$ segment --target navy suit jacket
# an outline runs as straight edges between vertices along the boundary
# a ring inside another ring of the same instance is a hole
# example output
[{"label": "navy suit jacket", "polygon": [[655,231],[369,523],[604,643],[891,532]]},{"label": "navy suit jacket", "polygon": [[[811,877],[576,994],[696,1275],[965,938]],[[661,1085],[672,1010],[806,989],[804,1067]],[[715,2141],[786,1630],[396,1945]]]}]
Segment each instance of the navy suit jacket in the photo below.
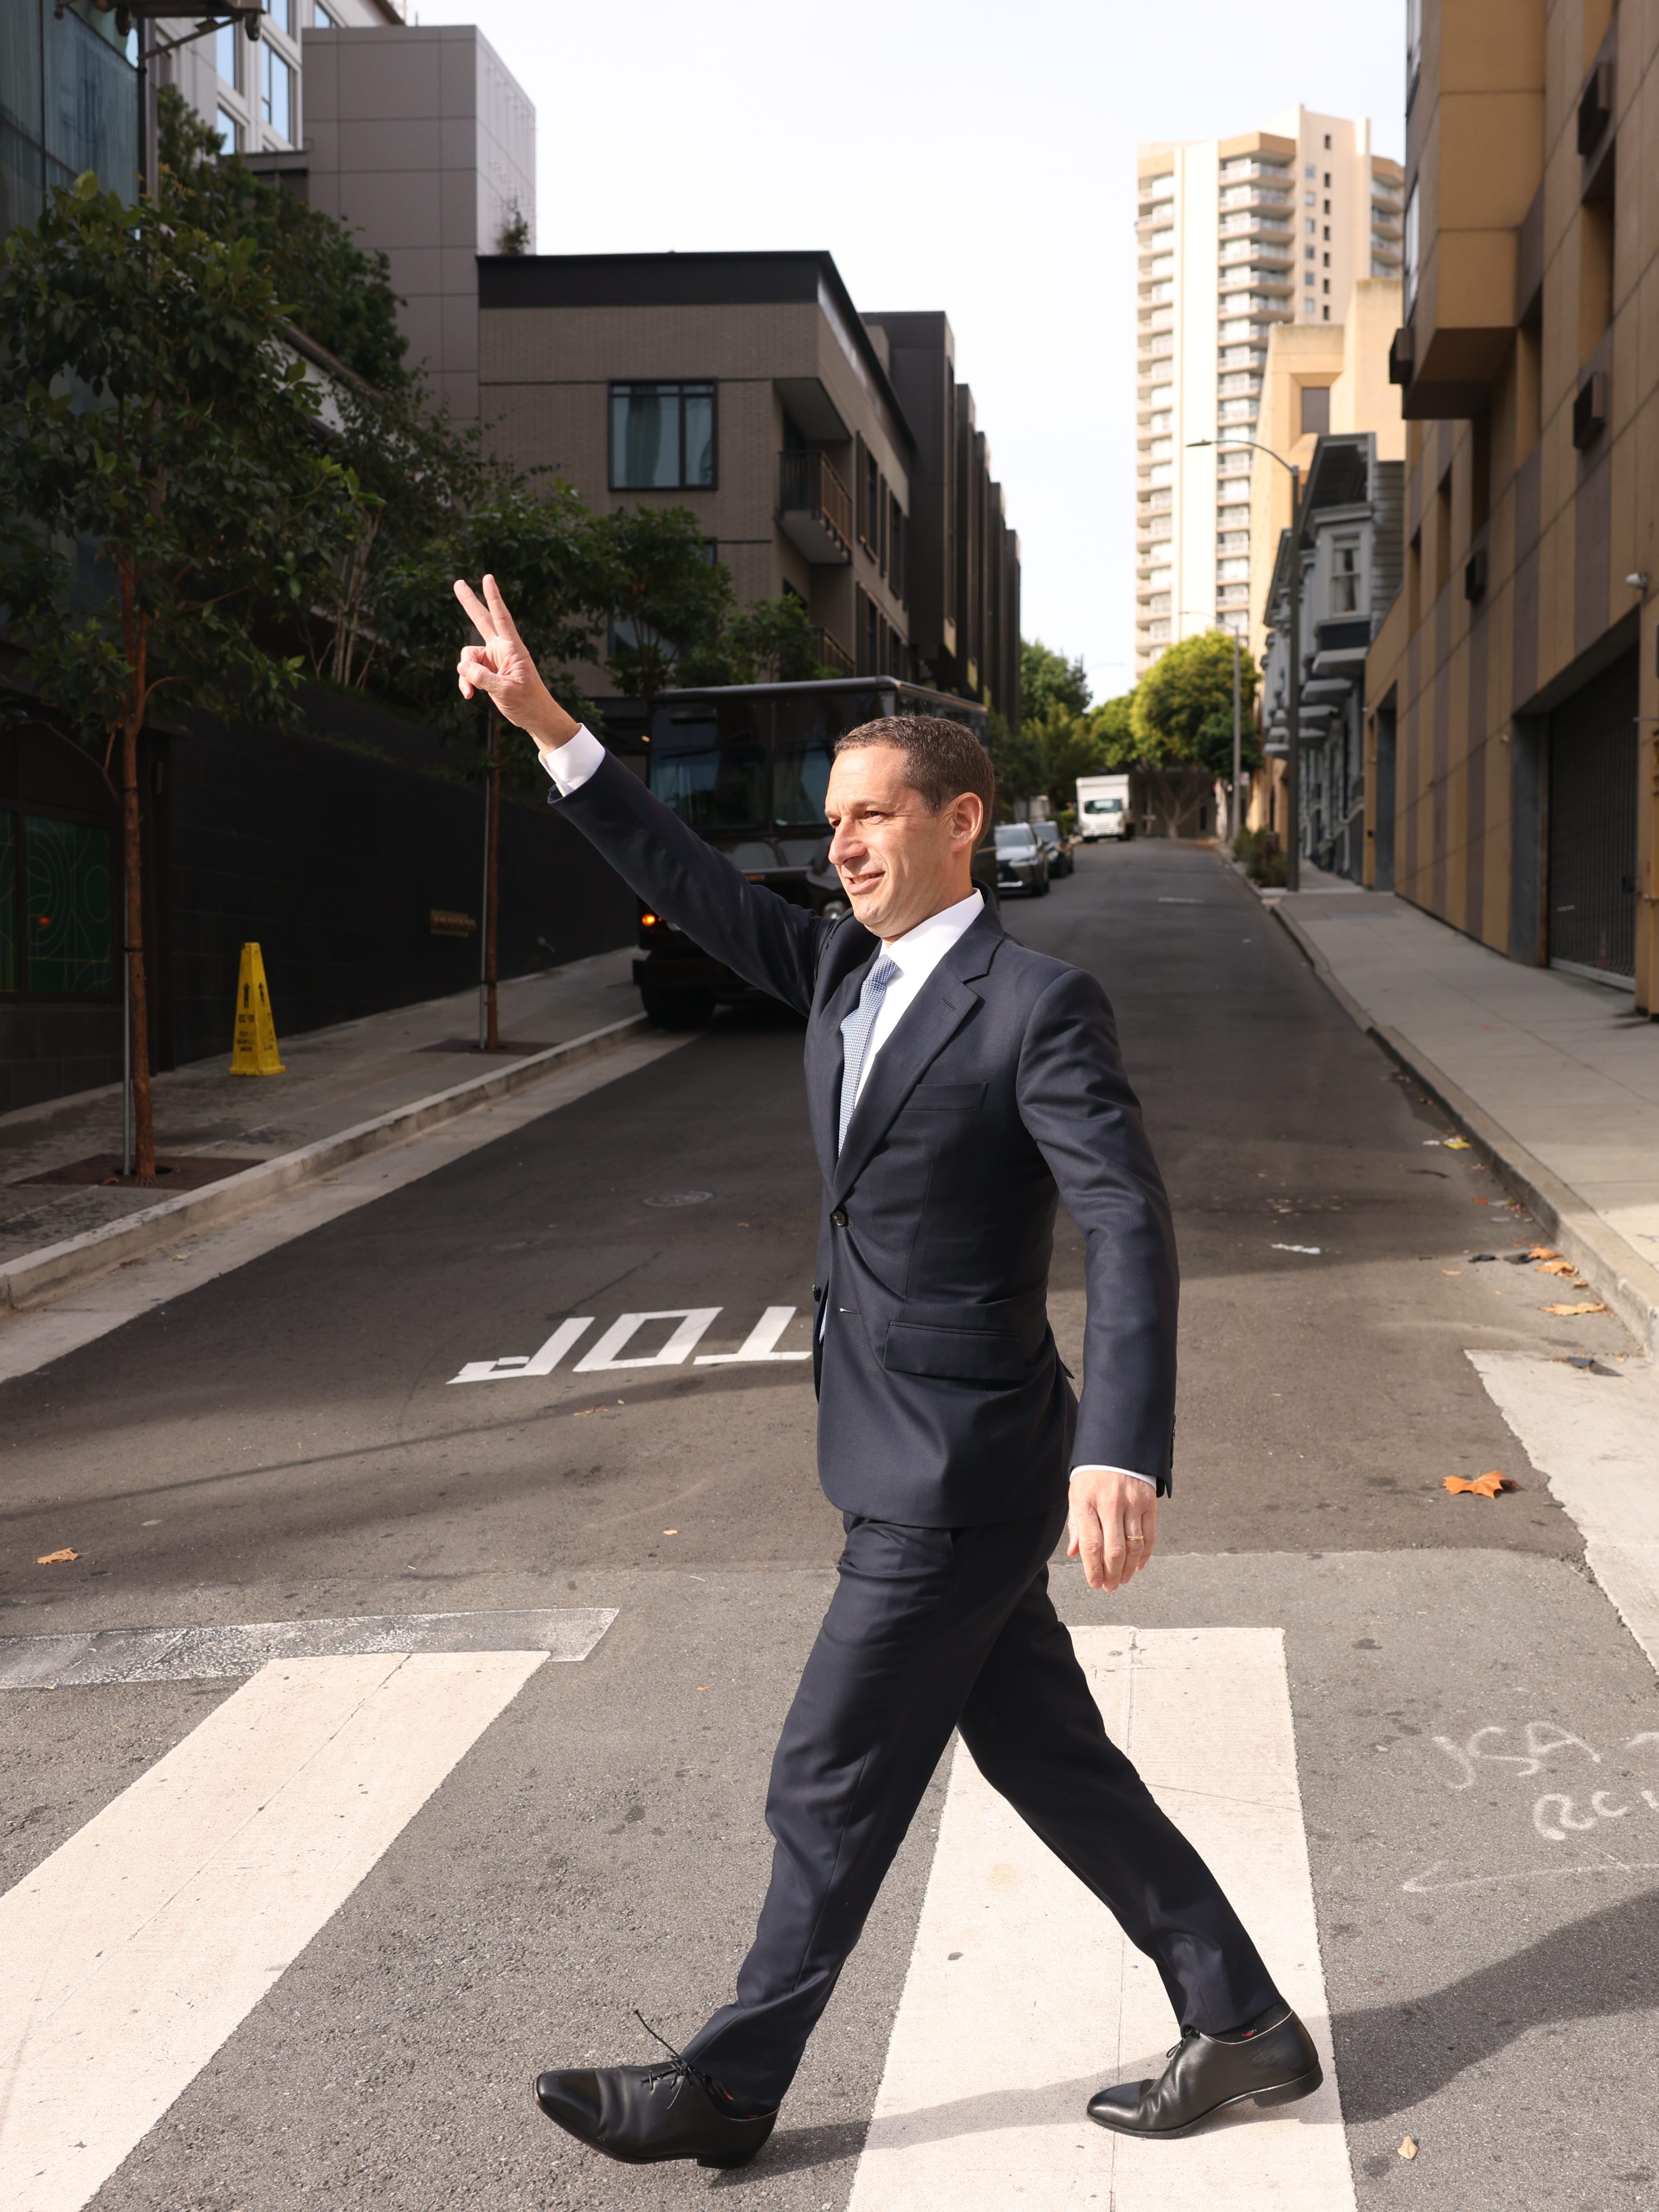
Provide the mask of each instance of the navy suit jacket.
[{"label": "navy suit jacket", "polygon": [[[902,1522],[951,1528],[1007,1520],[1053,1507],[1074,1463],[1118,1465],[1170,1483],[1176,1378],[1177,1268],[1170,1205],[1120,1055],[1109,1002],[1092,975],[1012,940],[988,909],[958,939],[881,1046],[836,1154],[843,1023],[881,946],[854,918],[826,921],[750,882],[610,757],[594,776],[556,803],[634,890],[708,953],[807,1018],[805,1065],[811,1127],[824,1182],[813,1315],[820,1477],[829,1499],[843,1510]],[[1057,1200],[1062,1198],[1086,1242],[1087,1320],[1081,1405],[1070,1390],[1047,1320],[1048,1281]]]}]

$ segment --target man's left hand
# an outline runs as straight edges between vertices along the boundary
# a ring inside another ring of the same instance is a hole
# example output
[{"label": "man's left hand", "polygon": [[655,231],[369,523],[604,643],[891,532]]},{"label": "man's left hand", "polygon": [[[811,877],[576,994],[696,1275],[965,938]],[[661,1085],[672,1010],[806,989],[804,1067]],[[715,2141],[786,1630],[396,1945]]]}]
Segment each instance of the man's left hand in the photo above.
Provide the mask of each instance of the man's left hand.
[{"label": "man's left hand", "polygon": [[1081,1468],[1073,1474],[1070,1486],[1068,1558],[1080,1558],[1090,1589],[1115,1593],[1150,1561],[1155,1543],[1158,1496],[1151,1484],[1116,1470]]}]

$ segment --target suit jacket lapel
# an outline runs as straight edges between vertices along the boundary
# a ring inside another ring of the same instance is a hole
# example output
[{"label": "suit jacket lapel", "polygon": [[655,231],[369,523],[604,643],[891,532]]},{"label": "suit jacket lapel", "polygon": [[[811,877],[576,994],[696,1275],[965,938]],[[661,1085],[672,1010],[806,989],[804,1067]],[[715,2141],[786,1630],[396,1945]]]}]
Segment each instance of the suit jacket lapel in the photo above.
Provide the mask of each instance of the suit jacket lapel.
[{"label": "suit jacket lapel", "polygon": [[867,1162],[921,1075],[980,1000],[973,984],[991,965],[1004,934],[998,919],[988,910],[980,915],[939,963],[878,1053],[854,1108],[845,1143],[830,1176],[832,1203],[839,1203]]}]

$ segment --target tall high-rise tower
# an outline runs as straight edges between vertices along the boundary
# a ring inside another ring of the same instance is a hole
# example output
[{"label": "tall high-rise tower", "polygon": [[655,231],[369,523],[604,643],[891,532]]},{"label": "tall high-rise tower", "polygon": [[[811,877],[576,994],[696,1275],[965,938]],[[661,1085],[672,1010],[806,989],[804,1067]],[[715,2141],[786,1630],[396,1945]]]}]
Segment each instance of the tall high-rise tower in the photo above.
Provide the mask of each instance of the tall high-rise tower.
[{"label": "tall high-rise tower", "polygon": [[[1314,114],[1298,105],[1262,130],[1219,142],[1144,144],[1139,149],[1135,669],[1139,676],[1170,641],[1213,623],[1244,634],[1249,609],[1249,449],[1189,449],[1194,440],[1255,437],[1268,329],[1276,322],[1342,323],[1354,281],[1401,273],[1401,168],[1370,153],[1370,124]],[[1316,429],[1322,391],[1310,385],[1301,395],[1306,428]]]}]

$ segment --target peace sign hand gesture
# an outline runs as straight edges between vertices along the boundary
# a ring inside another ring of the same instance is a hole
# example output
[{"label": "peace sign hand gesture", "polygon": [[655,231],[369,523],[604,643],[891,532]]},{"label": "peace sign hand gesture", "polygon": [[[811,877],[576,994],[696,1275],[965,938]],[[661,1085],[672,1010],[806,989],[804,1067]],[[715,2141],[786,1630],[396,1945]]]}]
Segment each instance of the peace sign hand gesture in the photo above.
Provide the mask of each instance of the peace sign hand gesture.
[{"label": "peace sign hand gesture", "polygon": [[469,700],[481,690],[489,696],[506,720],[529,733],[544,753],[564,744],[581,726],[551,697],[522,641],[493,575],[483,577],[483,600],[463,579],[454,581],[455,594],[471,618],[483,642],[463,648],[457,668],[461,696]]}]

